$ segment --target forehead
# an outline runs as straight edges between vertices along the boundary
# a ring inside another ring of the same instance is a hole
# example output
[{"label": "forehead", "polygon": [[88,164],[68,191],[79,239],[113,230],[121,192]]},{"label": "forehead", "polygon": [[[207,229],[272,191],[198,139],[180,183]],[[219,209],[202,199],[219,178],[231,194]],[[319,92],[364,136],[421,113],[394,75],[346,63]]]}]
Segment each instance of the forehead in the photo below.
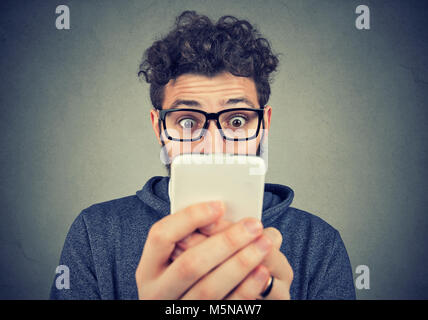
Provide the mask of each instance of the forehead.
[{"label": "forehead", "polygon": [[165,86],[164,97],[164,106],[167,106],[177,99],[189,99],[199,100],[204,103],[212,103],[229,98],[240,97],[246,97],[252,101],[254,105],[258,105],[257,94],[255,83],[251,78],[235,76],[229,73],[222,73],[213,77],[208,77],[203,75],[189,74],[180,75],[176,80],[172,80]]}]

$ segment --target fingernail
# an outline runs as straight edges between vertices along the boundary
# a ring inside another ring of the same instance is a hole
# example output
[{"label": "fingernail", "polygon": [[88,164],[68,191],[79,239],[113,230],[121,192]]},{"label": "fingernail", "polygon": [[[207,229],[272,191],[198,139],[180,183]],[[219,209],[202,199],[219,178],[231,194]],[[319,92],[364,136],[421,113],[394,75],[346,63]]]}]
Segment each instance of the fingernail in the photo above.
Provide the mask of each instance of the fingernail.
[{"label": "fingernail", "polygon": [[244,222],[244,225],[249,232],[253,234],[255,234],[259,233],[262,229],[263,227],[260,221],[254,220],[248,220]]},{"label": "fingernail", "polygon": [[258,248],[258,249],[264,253],[268,252],[270,250],[271,246],[271,241],[266,238],[267,237],[262,236],[261,238],[256,241],[256,245]]}]

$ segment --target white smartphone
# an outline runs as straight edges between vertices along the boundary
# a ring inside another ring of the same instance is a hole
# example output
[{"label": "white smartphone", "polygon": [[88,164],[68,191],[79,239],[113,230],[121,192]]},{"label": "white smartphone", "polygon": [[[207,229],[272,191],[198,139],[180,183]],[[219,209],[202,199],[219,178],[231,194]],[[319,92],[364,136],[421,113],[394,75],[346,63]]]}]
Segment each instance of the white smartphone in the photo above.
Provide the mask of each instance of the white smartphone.
[{"label": "white smartphone", "polygon": [[223,154],[184,154],[174,157],[171,166],[171,177],[169,185],[169,195],[171,203],[171,213],[174,213],[190,205],[202,202],[220,200],[225,203],[225,219],[235,222],[245,217],[253,217],[261,220],[263,203],[264,188],[266,168],[264,160],[260,157],[254,156]]}]

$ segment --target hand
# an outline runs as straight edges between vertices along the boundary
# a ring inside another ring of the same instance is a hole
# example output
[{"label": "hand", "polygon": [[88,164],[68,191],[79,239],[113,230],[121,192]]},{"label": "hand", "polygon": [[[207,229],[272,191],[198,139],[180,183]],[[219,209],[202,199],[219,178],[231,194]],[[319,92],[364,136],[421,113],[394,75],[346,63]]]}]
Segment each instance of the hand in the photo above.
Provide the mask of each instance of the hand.
[{"label": "hand", "polygon": [[202,242],[189,248],[171,263],[170,257],[177,242],[193,233],[197,230],[218,221],[224,213],[224,206],[217,202],[194,205],[174,214],[169,215],[155,223],[150,230],[135,274],[139,299],[223,299],[257,267],[270,251],[273,243],[263,233],[263,225],[255,219],[247,218],[209,237]]},{"label": "hand", "polygon": [[[265,258],[259,267],[238,286],[228,297],[228,299],[238,299],[245,300],[253,297],[256,291],[258,296],[264,290],[270,275],[275,277],[274,285],[270,294],[264,299],[279,300],[286,300],[290,299],[290,295],[289,291],[293,278],[293,271],[286,257],[279,251],[282,241],[282,235],[276,228],[266,228],[263,232],[264,235],[270,238],[273,243],[274,248]],[[233,223],[220,218],[219,220],[207,227],[201,228],[176,244],[176,247],[171,257],[173,261],[188,249],[204,241],[209,237],[230,227]],[[268,277],[264,280],[262,289],[260,289],[260,281],[265,276],[259,274],[268,271]]]}]

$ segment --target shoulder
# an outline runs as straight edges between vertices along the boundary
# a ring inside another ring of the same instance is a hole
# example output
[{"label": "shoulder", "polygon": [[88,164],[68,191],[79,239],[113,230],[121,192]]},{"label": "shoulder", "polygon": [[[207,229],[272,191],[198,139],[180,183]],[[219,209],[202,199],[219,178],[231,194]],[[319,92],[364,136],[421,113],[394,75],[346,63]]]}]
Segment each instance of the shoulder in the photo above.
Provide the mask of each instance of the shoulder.
[{"label": "shoulder", "polygon": [[291,224],[298,228],[310,229],[313,232],[327,234],[336,234],[338,231],[331,225],[320,217],[312,213],[293,207],[289,207],[286,213],[286,219],[287,223]]},{"label": "shoulder", "polygon": [[135,222],[141,214],[143,203],[134,195],[124,197],[102,202],[96,203],[82,210],[73,222],[70,232],[75,234],[76,232],[88,234],[90,240],[102,238],[106,240],[123,229],[135,224]]},{"label": "shoulder", "polygon": [[285,213],[281,215],[281,219],[278,219],[272,227],[279,229],[283,236],[283,245],[294,253],[299,256],[303,254],[313,257],[321,255],[323,256],[333,249],[340,236],[338,230],[318,216],[303,210],[292,207],[288,207]]},{"label": "shoulder", "polygon": [[87,223],[93,223],[110,222],[126,218],[134,214],[141,209],[142,204],[136,195],[132,195],[124,197],[115,199],[107,201],[96,203],[82,210],[79,216]]},{"label": "shoulder", "polygon": [[82,210],[74,220],[68,232],[63,252],[70,252],[81,251],[94,257],[95,261],[106,259],[114,259],[114,254],[118,245],[123,248],[131,249],[138,246],[147,228],[146,218],[148,215],[143,212],[141,208],[144,204],[135,196],[128,196],[107,201],[96,203]]}]

